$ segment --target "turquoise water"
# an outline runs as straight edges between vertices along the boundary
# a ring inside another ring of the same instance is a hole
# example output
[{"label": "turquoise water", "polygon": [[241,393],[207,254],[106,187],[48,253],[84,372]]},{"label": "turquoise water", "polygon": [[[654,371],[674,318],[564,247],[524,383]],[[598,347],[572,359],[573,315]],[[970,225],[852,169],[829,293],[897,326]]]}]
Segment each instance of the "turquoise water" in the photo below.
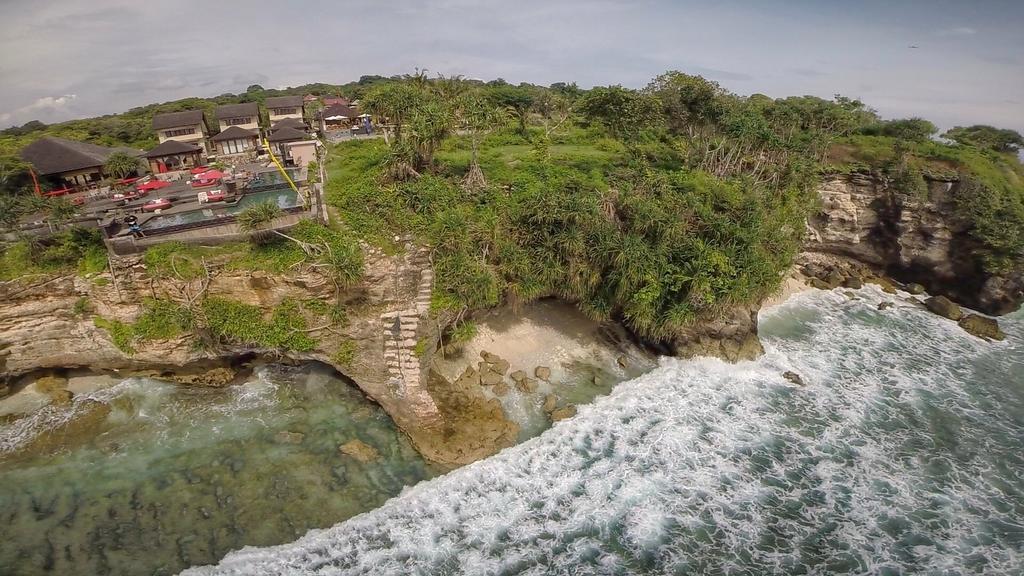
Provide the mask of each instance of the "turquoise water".
[{"label": "turquoise water", "polygon": [[189,223],[200,222],[237,214],[246,208],[250,206],[267,202],[272,202],[282,209],[298,206],[302,203],[297,194],[289,187],[249,193],[245,195],[234,205],[212,205],[212,207],[169,215],[158,215],[148,220],[140,227],[144,230],[152,230]]},{"label": "turquoise water", "polygon": [[[274,545],[376,507],[403,489],[435,474],[382,410],[349,385],[322,369],[267,367],[243,385],[220,389],[183,387],[151,380],[129,379],[111,388],[76,397],[72,406],[48,408],[0,428],[0,572],[5,575],[66,574],[174,574],[191,565],[215,562],[229,551],[247,545]],[[357,439],[375,448],[379,459],[364,463],[339,452],[339,445]]]},{"label": "turquoise water", "polygon": [[[760,316],[765,357],[735,366],[708,359],[688,361],[666,359],[652,372],[628,382],[540,436],[492,457],[411,488],[377,509],[279,547],[249,548],[229,554],[218,566],[188,570],[187,574],[699,574],[732,575],[799,574],[955,575],[960,574],[1020,575],[1024,566],[1024,313],[1001,319],[1009,340],[989,344],[966,334],[953,323],[897,299],[897,308],[879,312],[876,304],[891,297],[870,286],[852,300],[837,292],[807,292]],[[781,377],[786,369],[799,373],[807,384],[799,388]]]}]

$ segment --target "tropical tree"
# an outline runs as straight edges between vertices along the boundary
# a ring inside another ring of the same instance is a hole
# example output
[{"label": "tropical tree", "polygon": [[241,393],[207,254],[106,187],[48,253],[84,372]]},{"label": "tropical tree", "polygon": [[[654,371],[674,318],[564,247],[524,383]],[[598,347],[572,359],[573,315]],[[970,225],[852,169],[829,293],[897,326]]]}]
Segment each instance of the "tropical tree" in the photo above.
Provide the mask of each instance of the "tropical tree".
[{"label": "tropical tree", "polygon": [[499,106],[506,108],[509,112],[518,122],[520,135],[526,136],[530,110],[532,109],[536,96],[533,90],[526,86],[513,86],[508,84],[497,85],[490,90],[492,100]]},{"label": "tropical tree", "polygon": [[109,175],[119,178],[124,178],[137,173],[140,167],[138,158],[124,152],[115,152],[109,156],[104,166],[104,172]]},{"label": "tropical tree", "polygon": [[967,127],[958,126],[945,132],[942,136],[961,145],[993,150],[998,152],[1015,154],[1024,148],[1024,137],[1016,131],[1008,129],[1001,129],[986,125],[975,125]]},{"label": "tropical tree", "polygon": [[661,118],[657,100],[645,94],[616,85],[607,87],[596,87],[581,99],[578,106],[579,111],[588,122],[595,123],[605,127],[613,137],[626,141],[636,139],[643,130],[660,124]]},{"label": "tropical tree", "polygon": [[890,120],[866,126],[861,132],[870,135],[881,135],[910,141],[921,142],[929,140],[939,130],[934,124],[927,120],[915,117],[916,118]]},{"label": "tropical tree", "polygon": [[508,119],[508,115],[505,109],[496,107],[492,101],[478,93],[464,97],[460,110],[461,120],[464,128],[469,134],[471,146],[471,155],[469,169],[463,183],[464,188],[470,191],[475,191],[486,187],[486,179],[480,167],[478,158],[480,142],[487,134],[504,125]]},{"label": "tropical tree", "polygon": [[657,98],[660,102],[670,131],[676,134],[685,134],[692,139],[707,134],[723,117],[730,103],[731,95],[717,83],[698,76],[690,75],[677,71],[669,71],[657,77],[646,87],[645,92]]}]

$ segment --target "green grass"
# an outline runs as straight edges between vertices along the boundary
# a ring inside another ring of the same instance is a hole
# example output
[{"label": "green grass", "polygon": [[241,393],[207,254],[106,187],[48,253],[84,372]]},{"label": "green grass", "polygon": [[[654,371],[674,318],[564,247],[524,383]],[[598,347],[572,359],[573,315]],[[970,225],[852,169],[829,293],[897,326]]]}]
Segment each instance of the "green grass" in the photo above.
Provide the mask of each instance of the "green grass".
[{"label": "green grass", "polygon": [[23,240],[8,245],[0,254],[0,280],[11,280],[21,277],[39,274],[64,274],[77,273],[84,276],[101,273],[107,266],[106,250],[97,230],[68,229],[59,232],[48,238],[40,241]]},{"label": "green grass", "polygon": [[316,347],[316,340],[304,331],[308,328],[306,318],[302,314],[298,302],[286,301],[271,310],[268,319],[259,307],[217,297],[211,297],[204,301],[202,307],[207,329],[222,342],[288,351],[310,351]]}]

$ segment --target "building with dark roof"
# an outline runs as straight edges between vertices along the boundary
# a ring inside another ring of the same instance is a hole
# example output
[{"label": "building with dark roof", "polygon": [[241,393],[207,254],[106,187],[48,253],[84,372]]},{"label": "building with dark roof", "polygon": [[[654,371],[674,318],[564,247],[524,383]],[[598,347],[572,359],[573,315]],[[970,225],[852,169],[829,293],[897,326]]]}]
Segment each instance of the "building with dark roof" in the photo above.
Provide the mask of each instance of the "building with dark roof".
[{"label": "building with dark roof", "polygon": [[142,157],[147,159],[151,171],[155,174],[176,170],[187,169],[201,165],[206,155],[204,150],[196,145],[174,140],[168,140],[161,143],[152,149],[144,153]]},{"label": "building with dark roof", "polygon": [[270,97],[265,100],[265,106],[268,111],[270,123],[273,123],[288,118],[301,119],[303,116],[303,96],[290,96]]},{"label": "building with dark roof", "polygon": [[56,137],[46,136],[26,146],[21,151],[21,157],[32,165],[38,175],[61,178],[66,184],[85,186],[101,181],[105,176],[103,167],[109,157],[116,152],[126,153],[137,157],[143,151],[124,147],[108,147]]},{"label": "building with dark roof", "polygon": [[271,125],[271,133],[285,127],[288,127],[303,131],[308,130],[308,126],[303,119],[290,118],[286,118]]},{"label": "building with dark roof", "polygon": [[232,156],[242,154],[247,154],[254,151],[258,146],[259,131],[252,129],[246,129],[239,126],[230,126],[210,139],[216,147],[218,155]]},{"label": "building with dark roof", "polygon": [[257,103],[253,102],[248,103],[221,105],[216,108],[215,113],[221,131],[233,126],[249,130],[259,130],[259,108]]},{"label": "building with dark roof", "polygon": [[208,155],[208,147],[207,140],[209,136],[209,128],[202,110],[189,110],[185,111],[158,114],[153,117],[153,128],[157,133],[159,142],[176,141],[194,145],[199,147],[203,156]]}]

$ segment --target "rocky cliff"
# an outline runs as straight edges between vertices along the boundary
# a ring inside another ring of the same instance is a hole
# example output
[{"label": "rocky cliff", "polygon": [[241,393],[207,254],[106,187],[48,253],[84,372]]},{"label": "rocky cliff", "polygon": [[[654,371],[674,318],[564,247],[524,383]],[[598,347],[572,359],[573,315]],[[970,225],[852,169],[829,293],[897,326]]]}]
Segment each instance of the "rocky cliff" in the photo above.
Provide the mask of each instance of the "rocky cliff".
[{"label": "rocky cliff", "polygon": [[[427,318],[433,276],[424,251],[410,245],[402,255],[388,256],[372,249],[366,249],[366,272],[360,285],[339,292],[331,281],[312,268],[281,275],[223,269],[212,264],[209,277],[186,281],[152,277],[137,258],[118,259],[113,273],[87,279],[72,275],[26,278],[0,284],[0,376],[11,383],[21,375],[48,369],[87,368],[93,370],[167,377],[190,383],[224,385],[235,375],[227,366],[241,358],[266,356],[282,359],[277,351],[227,345],[201,345],[191,336],[137,343],[130,355],[114,345],[110,332],[97,326],[94,317],[131,323],[141,314],[146,297],[185,303],[200,293],[270,309],[286,301],[337,301],[347,315],[346,323],[314,327],[310,332],[317,345],[309,352],[283,354],[285,360],[313,360],[331,364],[383,407],[426,457],[439,463],[457,465],[477,460],[515,442],[518,426],[506,418],[499,403],[476,390],[445,387],[427,379],[439,322]],[[337,351],[348,348],[349,353],[343,358]]]},{"label": "rocky cliff", "polygon": [[808,236],[804,250],[850,257],[869,265],[902,282],[922,284],[930,293],[945,295],[956,301],[986,313],[998,315],[1016,310],[1024,299],[1024,275],[1019,271],[1005,275],[994,275],[986,272],[976,254],[977,244],[970,236],[967,224],[956,217],[953,200],[959,182],[954,179],[946,180],[927,179],[927,192],[919,194],[906,194],[892,188],[885,177],[868,174],[851,174],[828,177],[820,188],[821,208],[808,222]]}]

